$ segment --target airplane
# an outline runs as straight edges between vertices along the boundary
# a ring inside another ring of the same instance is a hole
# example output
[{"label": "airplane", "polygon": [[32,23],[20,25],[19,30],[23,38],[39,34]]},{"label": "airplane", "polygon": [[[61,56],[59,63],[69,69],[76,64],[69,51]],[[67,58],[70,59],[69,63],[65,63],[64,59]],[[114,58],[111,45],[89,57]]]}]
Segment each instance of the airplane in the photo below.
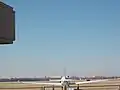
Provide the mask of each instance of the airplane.
[{"label": "airplane", "polygon": [[[58,80],[49,80],[52,81],[58,81],[56,83],[50,82],[44,82],[46,83],[42,82],[21,82],[25,84],[25,83],[28,84],[33,84],[46,85],[59,86],[65,86],[69,87],[71,85],[76,85],[74,84],[78,85],[81,84],[92,83],[99,82],[108,81],[106,79],[102,80],[98,80],[86,81],[76,82],[72,79],[66,79],[66,76],[62,76],[62,78]],[[70,83],[73,82],[75,83]]]}]

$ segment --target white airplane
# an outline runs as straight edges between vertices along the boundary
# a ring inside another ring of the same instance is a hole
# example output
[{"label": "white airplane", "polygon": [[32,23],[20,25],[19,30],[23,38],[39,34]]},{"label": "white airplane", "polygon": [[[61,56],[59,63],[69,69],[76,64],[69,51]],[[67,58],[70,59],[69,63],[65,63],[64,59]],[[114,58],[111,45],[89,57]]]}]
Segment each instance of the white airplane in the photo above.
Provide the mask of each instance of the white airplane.
[{"label": "white airplane", "polygon": [[[92,80],[92,81],[82,81],[82,82],[76,82],[73,79],[66,79],[66,77],[64,76],[60,80],[50,80],[50,81],[57,81],[56,83],[53,83],[53,82],[46,82],[44,83],[44,82],[22,82],[22,83],[26,83],[26,84],[40,84],[40,85],[52,85],[52,86],[67,86],[68,87],[69,85],[74,85],[77,84],[78,86],[79,84],[85,84],[85,83],[95,83],[95,82],[103,82],[103,81],[107,81],[107,80]],[[71,83],[71,82],[74,82],[74,83]],[[57,82],[59,82],[57,83]]]}]

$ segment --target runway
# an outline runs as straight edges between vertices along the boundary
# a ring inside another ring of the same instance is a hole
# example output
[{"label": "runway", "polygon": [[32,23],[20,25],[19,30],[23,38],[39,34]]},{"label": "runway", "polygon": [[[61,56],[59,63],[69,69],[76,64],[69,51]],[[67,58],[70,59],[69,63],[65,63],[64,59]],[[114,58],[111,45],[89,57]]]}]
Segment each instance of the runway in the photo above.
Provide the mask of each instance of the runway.
[{"label": "runway", "polygon": [[[79,85],[80,87],[80,89],[87,90],[118,90],[119,88],[120,83],[120,79],[115,79],[117,80],[110,80],[105,82],[101,82],[92,84],[93,83],[89,84],[85,84]],[[44,86],[40,85],[26,84],[18,83],[20,84],[13,82],[15,83],[11,82],[4,82],[6,83],[1,82],[0,85],[0,90],[4,90],[2,89],[7,90],[43,90],[43,88]],[[52,86],[46,86],[45,85],[45,90],[53,90]],[[60,87],[55,87],[54,90],[62,90],[62,88]],[[72,88],[76,89],[77,87],[78,86],[75,85],[71,86]]]}]

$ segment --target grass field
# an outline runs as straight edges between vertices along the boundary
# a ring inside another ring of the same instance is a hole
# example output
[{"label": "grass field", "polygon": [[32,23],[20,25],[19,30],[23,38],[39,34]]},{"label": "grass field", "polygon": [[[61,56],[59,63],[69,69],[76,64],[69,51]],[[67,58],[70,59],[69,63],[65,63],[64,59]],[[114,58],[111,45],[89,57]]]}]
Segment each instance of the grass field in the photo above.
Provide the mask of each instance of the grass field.
[{"label": "grass field", "polygon": [[[85,84],[79,85],[80,87],[80,89],[91,90],[118,90],[118,86],[120,85],[120,80],[110,80],[108,81],[96,83],[92,84],[94,83],[89,84]],[[3,82],[5,83],[0,83],[0,90],[43,90],[42,86],[43,87],[44,86],[39,85],[35,85],[31,84],[33,85],[29,84],[16,83],[8,82],[10,83],[7,82]],[[47,88],[44,90],[52,90],[52,88]],[[63,90],[60,88],[55,88],[55,90]],[[75,85],[74,88],[76,88]]]}]

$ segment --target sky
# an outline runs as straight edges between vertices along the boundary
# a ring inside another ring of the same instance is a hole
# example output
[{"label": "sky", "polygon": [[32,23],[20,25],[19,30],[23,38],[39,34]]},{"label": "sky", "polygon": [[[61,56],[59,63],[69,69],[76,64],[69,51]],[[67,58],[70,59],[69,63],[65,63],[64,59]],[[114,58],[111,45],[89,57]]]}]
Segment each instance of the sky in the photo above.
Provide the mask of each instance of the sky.
[{"label": "sky", "polygon": [[120,75],[119,69],[120,69],[120,38],[120,0],[30,0],[4,0],[5,3],[12,6],[16,12],[16,41],[11,45],[0,45],[0,77],[21,77],[48,76],[52,76],[63,75],[63,69],[66,68],[66,74],[69,75],[85,76],[98,75],[104,75],[108,76],[115,75]]}]

